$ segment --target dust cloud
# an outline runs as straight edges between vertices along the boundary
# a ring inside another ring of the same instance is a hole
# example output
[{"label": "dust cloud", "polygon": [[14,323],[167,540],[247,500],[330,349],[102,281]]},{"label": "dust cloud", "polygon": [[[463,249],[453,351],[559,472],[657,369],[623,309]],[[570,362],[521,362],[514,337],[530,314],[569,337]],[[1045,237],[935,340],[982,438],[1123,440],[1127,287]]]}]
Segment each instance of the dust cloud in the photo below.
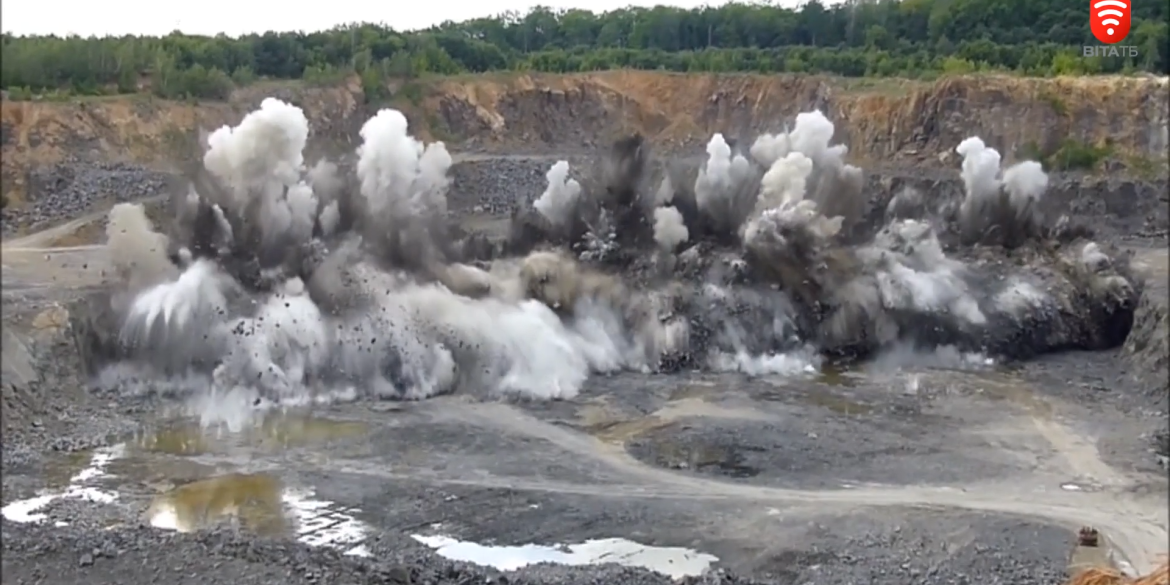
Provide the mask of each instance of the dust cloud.
[{"label": "dust cloud", "polygon": [[864,359],[890,351],[967,352],[1016,359],[1067,348],[1096,348],[1119,344],[1131,322],[1137,292],[1125,258],[1071,231],[1047,224],[1038,209],[1049,179],[1035,161],[1000,169],[1000,155],[975,136],[958,145],[965,191],[961,200],[907,191],[888,201],[866,191],[863,171],[847,162],[847,147],[833,143],[834,125],[819,111],[799,114],[789,132],[759,136],[745,153],[714,134],[701,167],[687,170],[657,159],[641,136],[620,140],[601,156],[593,173],[578,180],[566,160],[551,165],[546,191],[528,208],[516,211],[506,241],[487,248],[471,245],[487,236],[453,231],[446,213],[452,158],[442,142],[425,144],[410,135],[405,116],[382,109],[362,127],[352,174],[328,160],[304,160],[310,125],[300,108],[269,98],[238,125],[210,133],[205,155],[164,236],[135,205],[121,204],[111,212],[108,243],[123,278],[112,298],[119,328],[103,383],[126,383],[129,370],[139,379],[180,380],[189,391],[287,403],[361,396],[414,400],[451,392],[547,399],[573,398],[592,374],[621,371],[659,372],[698,369],[768,375],[815,372],[823,359]]}]

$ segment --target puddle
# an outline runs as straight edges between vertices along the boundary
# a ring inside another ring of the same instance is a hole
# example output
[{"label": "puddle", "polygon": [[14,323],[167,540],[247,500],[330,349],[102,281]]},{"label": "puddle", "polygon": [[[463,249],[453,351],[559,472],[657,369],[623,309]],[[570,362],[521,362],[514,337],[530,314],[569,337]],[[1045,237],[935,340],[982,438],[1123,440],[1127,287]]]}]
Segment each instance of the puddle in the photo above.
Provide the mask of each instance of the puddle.
[{"label": "puddle", "polygon": [[847,416],[859,416],[868,414],[875,410],[873,406],[858,402],[827,392],[804,392],[795,395],[798,401],[808,404],[825,408],[835,413]]},{"label": "puddle", "polygon": [[79,465],[75,456],[59,458],[44,470],[48,485],[55,486],[30,499],[13,502],[1,509],[4,517],[13,522],[44,522],[48,516],[39,512],[58,499],[79,499],[99,505],[121,500],[145,500],[144,494],[154,497],[146,511],[149,523],[156,528],[190,532],[228,521],[238,522],[245,529],[269,536],[286,535],[311,546],[329,546],[353,555],[368,554],[362,544],[369,529],[353,515],[358,511],[316,499],[312,490],[285,486],[275,475],[232,473],[207,478],[215,469],[200,460],[200,456],[209,454],[250,455],[365,435],[369,428],[363,423],[332,420],[303,413],[273,413],[236,433],[220,428],[207,428],[190,421],[175,421],[136,436],[118,446],[93,452],[85,463]]},{"label": "puddle", "polygon": [[990,400],[1007,402],[1022,408],[1027,412],[1035,416],[1049,416],[1053,413],[1051,404],[1039,396],[1029,383],[1017,376],[1005,373],[985,373],[974,375],[972,381],[975,386],[978,395]]},{"label": "puddle", "polygon": [[578,428],[604,442],[620,445],[640,435],[672,425],[673,421],[652,415],[641,416],[632,418],[615,410],[603,403],[586,403],[577,408],[577,422]]},{"label": "puddle", "polygon": [[265,474],[228,474],[185,484],[159,496],[151,504],[147,512],[149,523],[156,528],[188,532],[209,528],[225,521],[236,521],[247,530],[266,536],[289,535],[310,546],[326,546],[345,550],[346,555],[367,555],[360,543],[366,538],[367,526],[352,515],[356,510],[337,507],[331,502],[315,500],[311,491],[290,489],[282,485],[278,478]]},{"label": "puddle", "polygon": [[734,447],[692,442],[681,442],[654,440],[649,443],[655,462],[663,468],[712,472],[729,477],[740,479],[754,477],[760,474],[760,469],[746,464],[742,452],[748,451],[761,452],[765,450],[759,447],[739,446]]},{"label": "puddle", "polygon": [[733,406],[706,401],[714,392],[714,385],[706,386],[690,385],[672,391],[671,399],[654,412],[642,415],[631,415],[616,411],[604,404],[585,404],[577,407],[577,428],[607,443],[622,445],[641,436],[671,427],[691,419],[711,419],[765,421],[774,419],[770,415],[750,406]]},{"label": "puddle", "polygon": [[842,391],[848,394],[849,390],[834,390],[834,388],[853,388],[868,377],[864,370],[844,364],[825,364],[813,381],[822,387],[811,387],[807,384],[798,385],[786,380],[772,384],[774,389],[757,393],[758,398],[765,401],[794,402],[825,408],[835,413],[850,416],[870,414],[874,410],[874,406],[852,400],[841,395]]},{"label": "puddle", "polygon": [[208,429],[203,429],[197,424],[192,423],[165,427],[137,435],[130,444],[134,449],[150,453],[157,453],[178,456],[194,456],[201,455],[211,452],[215,437],[213,432]]},{"label": "puddle", "polygon": [[598,423],[585,427],[585,431],[603,441],[614,444],[623,444],[632,439],[650,432],[666,428],[672,425],[674,421],[667,420],[653,416],[649,416],[638,419],[611,421]]},{"label": "puddle", "polygon": [[672,388],[668,396],[670,401],[676,401],[688,399],[702,399],[710,397],[718,393],[719,387],[716,383],[701,381],[682,384]]},{"label": "puddle", "polygon": [[852,387],[856,385],[859,379],[864,377],[863,373],[844,365],[825,365],[815,379],[819,383],[832,386],[845,387]]},{"label": "puddle", "polygon": [[[91,456],[88,464],[71,477],[66,488],[58,490],[47,490],[35,497],[12,502],[0,509],[0,515],[10,521],[22,523],[38,523],[47,519],[46,515],[39,512],[55,501],[61,499],[77,499],[97,503],[111,503],[117,499],[117,494],[96,488],[90,484],[107,475],[106,469],[112,461],[123,456],[126,448],[120,445],[115,447],[96,450]],[[59,526],[66,524],[58,522]]]},{"label": "puddle", "polygon": [[278,535],[289,529],[289,523],[281,501],[282,486],[278,478],[263,474],[229,474],[192,482],[175,488],[157,497],[148,508],[147,514],[150,524],[159,528],[188,532],[211,527],[227,519],[238,519],[243,527],[255,533],[270,536]]},{"label": "puddle", "polygon": [[260,442],[284,447],[311,444],[321,444],[343,439],[358,437],[368,434],[370,428],[363,422],[334,420],[307,415],[276,414],[266,417],[252,435]]},{"label": "puddle", "polygon": [[45,486],[51,490],[65,490],[73,483],[73,479],[90,466],[95,452],[88,450],[47,456],[41,469]]},{"label": "puddle", "polygon": [[196,456],[226,450],[232,447],[242,447],[261,450],[273,450],[310,445],[319,445],[343,439],[358,437],[368,434],[369,426],[363,422],[335,420],[316,416],[309,413],[272,412],[267,414],[257,422],[234,431],[219,425],[206,426],[197,421],[189,420],[167,422],[148,432],[136,435],[129,443],[136,449],[144,452],[180,456]]},{"label": "puddle", "polygon": [[719,559],[715,556],[680,547],[655,547],[620,538],[590,540],[580,544],[560,545],[546,545],[492,546],[462,541],[442,535],[431,536],[411,535],[415,540],[436,550],[437,554],[450,560],[468,562],[505,571],[512,571],[532,564],[550,563],[574,566],[594,565],[611,563],[629,567],[649,569],[675,579],[700,575]]},{"label": "puddle", "polygon": [[779,388],[774,390],[769,390],[756,394],[760,400],[788,403],[797,403],[824,408],[841,415],[850,416],[858,416],[870,414],[876,409],[873,405],[857,402],[828,390],[816,390],[785,388]]}]

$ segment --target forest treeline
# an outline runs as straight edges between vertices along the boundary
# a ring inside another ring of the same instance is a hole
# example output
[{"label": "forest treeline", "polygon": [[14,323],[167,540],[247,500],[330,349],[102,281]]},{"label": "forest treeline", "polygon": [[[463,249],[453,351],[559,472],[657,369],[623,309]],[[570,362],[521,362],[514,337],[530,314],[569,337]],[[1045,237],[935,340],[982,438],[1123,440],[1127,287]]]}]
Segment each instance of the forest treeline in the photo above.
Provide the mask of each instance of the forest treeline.
[{"label": "forest treeline", "polygon": [[940,74],[992,71],[1015,72],[1022,75],[1170,72],[1170,4],[1163,0],[1135,3],[1130,36],[1121,44],[1137,48],[1137,55],[1083,57],[1082,46],[1093,45],[1086,4],[1066,0],[851,0],[829,5],[813,0],[796,9],[741,3],[693,9],[671,7],[631,8],[597,14],[584,10],[557,11],[545,8],[443,25],[420,31],[398,32],[384,25],[360,24],[319,32],[272,32],[235,38],[171,34],[164,37],[114,37],[96,38],[2,35],[0,83],[12,99],[63,92],[70,94],[130,93],[146,89],[164,97],[220,98],[257,78],[302,79],[312,83],[330,83],[356,72],[370,98],[385,98],[386,79],[511,69],[560,73],[626,68],[688,72],[799,72],[857,76],[933,77]]}]

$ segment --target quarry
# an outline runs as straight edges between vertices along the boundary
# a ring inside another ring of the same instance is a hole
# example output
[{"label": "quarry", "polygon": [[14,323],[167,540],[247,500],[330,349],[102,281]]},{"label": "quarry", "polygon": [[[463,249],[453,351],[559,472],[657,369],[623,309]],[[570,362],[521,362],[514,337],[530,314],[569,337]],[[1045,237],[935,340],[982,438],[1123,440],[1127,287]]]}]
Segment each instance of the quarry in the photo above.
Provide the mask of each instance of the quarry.
[{"label": "quarry", "polygon": [[3,569],[6,582],[485,583],[1057,584],[1092,566],[1136,577],[1160,567],[1168,550],[1167,420],[1168,136],[1170,85],[1161,77],[1024,78],[986,75],[915,81],[617,71],[574,75],[498,74],[420,80],[393,103],[368,104],[355,81],[328,87],[258,82],[222,102],[176,102],[133,96],[55,102],[3,101]]}]

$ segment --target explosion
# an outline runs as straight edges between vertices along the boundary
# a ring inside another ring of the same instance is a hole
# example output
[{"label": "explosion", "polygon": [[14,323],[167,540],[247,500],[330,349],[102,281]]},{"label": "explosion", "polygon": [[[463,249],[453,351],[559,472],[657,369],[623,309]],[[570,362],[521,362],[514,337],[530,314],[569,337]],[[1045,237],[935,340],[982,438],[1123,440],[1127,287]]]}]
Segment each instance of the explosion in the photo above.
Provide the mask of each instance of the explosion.
[{"label": "explosion", "polygon": [[402,113],[383,109],[362,127],[352,177],[333,161],[304,161],[310,126],[302,110],[270,97],[238,125],[213,132],[189,190],[174,200],[175,218],[166,235],[154,229],[138,205],[122,204],[111,210],[108,245],[123,279],[107,303],[118,333],[94,335],[108,361],[103,381],[180,379],[201,392],[245,392],[273,402],[359,395],[412,400],[450,392],[571,399],[592,374],[626,370],[668,373],[682,368],[762,374],[814,371],[824,357],[862,359],[898,347],[959,349],[1013,360],[1067,348],[1099,349],[1120,343],[1130,327],[1138,293],[1126,259],[1044,221],[1037,210],[1049,180],[1037,163],[1027,161],[1001,171],[999,154],[974,136],[959,144],[966,195],[958,202],[907,191],[886,202],[865,193],[862,169],[846,163],[847,148],[832,143],[834,125],[818,111],[798,115],[791,132],[760,136],[745,155],[717,134],[709,140],[706,163],[691,172],[660,163],[638,135],[615,143],[589,176],[575,179],[568,161],[557,161],[547,173],[548,187],[531,206],[516,210],[505,241],[455,229],[448,218],[446,196],[452,159],[442,142],[424,144],[410,135]]}]

